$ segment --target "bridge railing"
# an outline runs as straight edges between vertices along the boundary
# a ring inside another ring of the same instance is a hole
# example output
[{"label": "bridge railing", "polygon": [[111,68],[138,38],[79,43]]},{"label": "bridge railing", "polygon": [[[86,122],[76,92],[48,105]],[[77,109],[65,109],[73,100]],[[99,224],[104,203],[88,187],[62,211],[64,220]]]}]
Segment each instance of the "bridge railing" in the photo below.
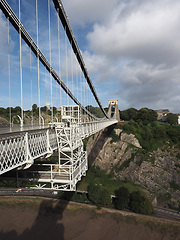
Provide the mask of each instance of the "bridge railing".
[{"label": "bridge railing", "polygon": [[[105,120],[101,121],[97,121],[82,123],[75,123],[68,127],[65,123],[55,123],[49,128],[40,129],[32,131],[24,131],[17,133],[10,133],[6,135],[1,135],[0,140],[0,160],[1,158],[0,167],[0,175],[15,168],[22,166],[27,167],[33,164],[34,160],[42,156],[46,155],[51,156],[54,150],[58,149],[58,141],[55,129],[55,127],[61,126],[62,130],[60,134],[62,139],[63,138],[67,140],[60,142],[59,148],[65,149],[65,147],[75,149],[81,145],[81,140],[113,124],[117,123],[117,120]],[[52,127],[54,124],[54,128]]]},{"label": "bridge railing", "polygon": [[23,127],[19,126],[21,125],[16,125],[9,127],[0,127],[0,134],[16,133],[26,131],[34,130],[45,129],[49,128],[49,124],[47,123],[43,125],[23,125]]},{"label": "bridge railing", "polygon": [[117,123],[118,121],[115,119],[109,120],[105,119],[107,120],[97,121],[82,123],[80,123],[79,126],[81,134],[82,139],[83,139],[90,136],[90,135],[94,134],[99,131],[109,126]]},{"label": "bridge railing", "polygon": [[53,151],[57,149],[58,147],[56,133],[54,129],[38,129],[40,130],[30,131],[29,132],[25,131],[17,133],[10,133],[5,135],[1,135],[0,140],[0,174],[2,174],[6,172],[19,167],[23,167],[26,168],[30,166],[34,163],[34,160],[40,157],[45,155],[49,156],[52,155]]}]

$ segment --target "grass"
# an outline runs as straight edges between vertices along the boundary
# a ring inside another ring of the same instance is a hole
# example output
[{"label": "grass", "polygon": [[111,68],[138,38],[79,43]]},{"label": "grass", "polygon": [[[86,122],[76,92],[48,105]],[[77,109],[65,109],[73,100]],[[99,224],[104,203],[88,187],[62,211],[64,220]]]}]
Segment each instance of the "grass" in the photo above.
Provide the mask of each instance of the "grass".
[{"label": "grass", "polygon": [[0,207],[6,207],[10,208],[19,207],[23,208],[28,207],[33,209],[37,209],[39,208],[42,201],[42,199],[38,197],[24,197],[20,196],[22,197],[0,197]]},{"label": "grass", "polygon": [[83,191],[87,191],[87,188],[88,186],[91,182],[102,185],[103,186],[109,191],[111,195],[114,195],[114,191],[123,186],[124,187],[128,188],[129,192],[137,191],[143,189],[133,183],[128,181],[121,181],[112,177],[114,176],[110,174],[106,174],[106,172],[98,167],[92,166],[89,170],[86,177],[84,177],[80,183],[79,182],[77,189]]}]

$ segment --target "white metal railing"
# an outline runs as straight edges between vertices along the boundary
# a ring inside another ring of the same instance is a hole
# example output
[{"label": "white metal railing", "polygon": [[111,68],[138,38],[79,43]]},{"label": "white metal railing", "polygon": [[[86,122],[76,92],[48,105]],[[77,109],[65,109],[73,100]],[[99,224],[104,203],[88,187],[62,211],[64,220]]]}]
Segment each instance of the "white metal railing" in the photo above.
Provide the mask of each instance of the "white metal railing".
[{"label": "white metal railing", "polygon": [[11,133],[0,135],[0,174],[2,174],[13,169],[21,166],[25,169],[29,167],[33,164],[35,159],[45,155],[48,157],[52,155],[54,150],[58,150],[59,154],[59,161],[57,166],[50,164],[50,171],[38,171],[39,176],[37,182],[44,184],[36,186],[39,188],[45,188],[47,183],[51,185],[50,189],[61,189],[73,191],[76,189],[76,184],[86,172],[88,168],[87,154],[83,149],[83,142],[81,140],[113,124],[117,123],[117,120],[113,119],[104,119],[100,121],[95,121],[83,122],[80,120],[81,116],[80,111],[78,106],[64,106],[64,115],[62,116],[63,122],[55,122],[50,124],[48,128],[26,131],[22,131],[18,133],[11,132]]},{"label": "white metal railing", "polygon": [[56,134],[54,129],[42,129],[44,130],[39,130],[34,132],[30,131],[31,132],[21,132],[17,134],[15,134],[9,135],[11,134],[1,136],[0,141],[0,175],[6,172],[16,168],[22,166],[26,168],[30,166],[34,163],[34,160],[42,156],[47,154],[51,155],[56,148],[58,147],[57,142]]}]

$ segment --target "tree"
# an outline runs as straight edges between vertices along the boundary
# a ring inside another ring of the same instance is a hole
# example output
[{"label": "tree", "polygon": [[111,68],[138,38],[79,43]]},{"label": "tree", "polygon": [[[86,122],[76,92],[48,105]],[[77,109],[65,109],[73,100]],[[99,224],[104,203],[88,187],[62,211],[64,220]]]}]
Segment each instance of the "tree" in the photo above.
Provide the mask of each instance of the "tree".
[{"label": "tree", "polygon": [[162,139],[166,138],[166,131],[164,127],[162,126],[158,126],[158,125],[154,127],[153,130],[153,135],[155,139]]},{"label": "tree", "polygon": [[101,186],[97,184],[91,183],[88,187],[88,197],[91,202],[95,204],[100,206],[103,205],[110,205],[111,203],[111,199],[109,191],[108,191],[104,188]]},{"label": "tree", "polygon": [[177,144],[178,142],[179,144],[180,138],[180,130],[179,126],[169,126],[169,129],[167,131],[168,136],[169,136],[173,143]]},{"label": "tree", "polygon": [[86,105],[86,109],[91,112],[91,113],[97,117],[101,118],[104,117],[104,114],[103,114],[101,109],[98,107],[93,107],[92,105],[88,105],[87,107]]},{"label": "tree", "polygon": [[16,106],[13,111],[14,113],[19,114],[20,114],[21,110],[22,109],[18,106]]},{"label": "tree", "polygon": [[32,110],[34,113],[37,109],[37,104],[33,104],[32,106]]},{"label": "tree", "polygon": [[119,189],[115,191],[116,199],[115,197],[114,203],[116,208],[120,210],[127,208],[128,208],[130,196],[130,194],[127,188],[123,187],[120,187]]},{"label": "tree", "polygon": [[110,194],[108,190],[104,188],[102,188],[100,194],[100,203],[98,203],[104,206],[110,205],[112,201],[111,198]]},{"label": "tree", "polygon": [[53,107],[53,114],[56,114],[57,112],[57,108],[55,107]]},{"label": "tree", "polygon": [[167,118],[166,120],[169,124],[174,125],[172,124],[176,125],[178,122],[178,116],[176,114],[170,113],[167,115]]},{"label": "tree", "polygon": [[41,108],[41,112],[46,112],[47,108],[46,106],[42,107]]},{"label": "tree", "polygon": [[95,204],[98,204],[99,203],[100,195],[100,190],[101,190],[99,185],[92,183],[88,186],[87,192],[88,190],[88,197],[91,202]]},{"label": "tree", "polygon": [[130,108],[126,110],[120,112],[121,119],[126,121],[130,121],[131,119],[136,120],[137,116],[138,110],[134,108]]},{"label": "tree", "polygon": [[144,123],[143,124],[147,125],[147,124],[157,120],[157,114],[154,110],[146,108],[141,108],[138,112],[137,117],[137,119],[140,123],[140,121]]},{"label": "tree", "polygon": [[131,210],[137,213],[145,214],[149,214],[153,213],[153,207],[151,202],[139,192],[137,191],[138,192],[134,192],[130,194],[130,201],[129,205]]}]

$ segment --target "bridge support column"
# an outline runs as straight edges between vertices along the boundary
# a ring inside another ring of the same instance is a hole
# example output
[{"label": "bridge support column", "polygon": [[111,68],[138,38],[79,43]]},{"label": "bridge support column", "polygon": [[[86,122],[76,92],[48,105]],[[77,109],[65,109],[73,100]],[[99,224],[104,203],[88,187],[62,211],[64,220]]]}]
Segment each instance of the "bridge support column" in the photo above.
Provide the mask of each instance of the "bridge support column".
[{"label": "bridge support column", "polygon": [[[56,130],[58,146],[59,156],[59,176],[63,179],[62,183],[61,188],[65,190],[75,191],[77,182],[81,180],[82,176],[86,174],[87,168],[87,155],[85,151],[83,151],[83,143],[80,134],[80,127],[75,123],[70,123],[69,127],[66,126],[66,124],[62,125],[62,122],[59,126],[57,125]],[[63,183],[64,180],[64,185]]]}]

